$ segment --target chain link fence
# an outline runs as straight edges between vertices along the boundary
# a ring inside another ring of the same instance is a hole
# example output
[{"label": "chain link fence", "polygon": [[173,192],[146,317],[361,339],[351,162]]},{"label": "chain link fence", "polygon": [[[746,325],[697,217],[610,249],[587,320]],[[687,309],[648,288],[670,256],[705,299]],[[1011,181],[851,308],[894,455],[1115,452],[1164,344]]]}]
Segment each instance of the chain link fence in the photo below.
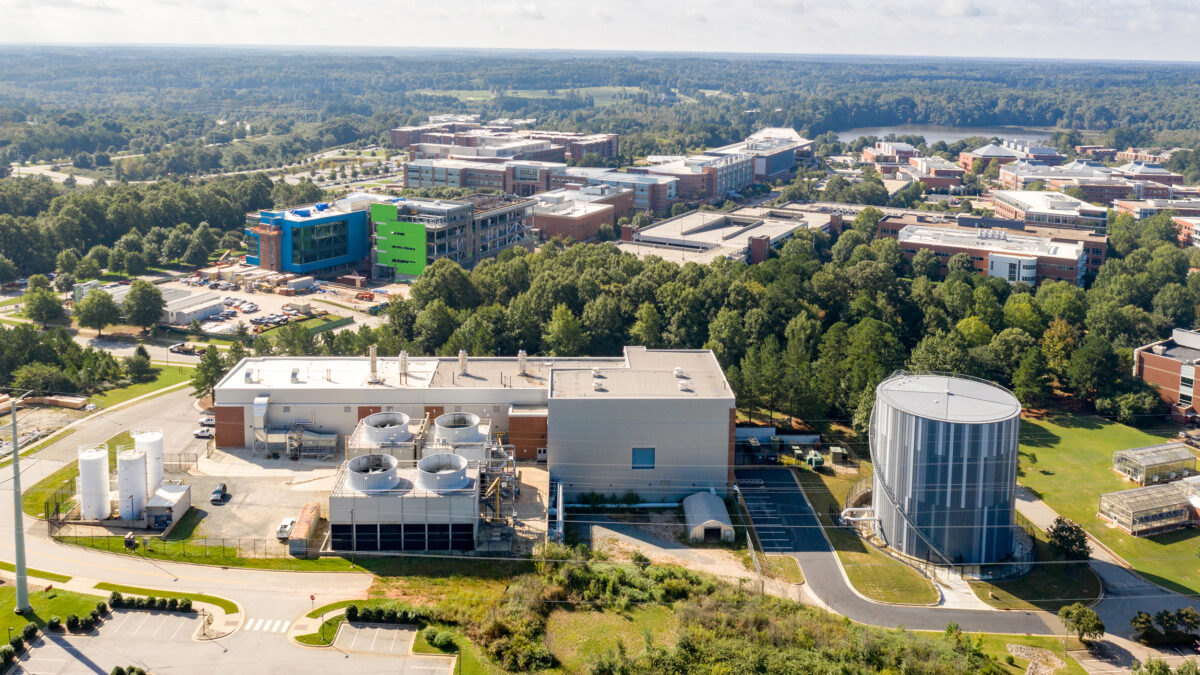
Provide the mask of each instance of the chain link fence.
[{"label": "chain link fence", "polygon": [[158,559],[189,561],[204,561],[216,563],[237,558],[278,558],[289,557],[287,544],[276,539],[234,538],[199,538],[179,540],[165,539],[159,536],[135,535],[131,541],[122,536],[79,534],[64,531],[68,528],[60,528],[52,535],[60,542],[104,551],[134,553]]}]

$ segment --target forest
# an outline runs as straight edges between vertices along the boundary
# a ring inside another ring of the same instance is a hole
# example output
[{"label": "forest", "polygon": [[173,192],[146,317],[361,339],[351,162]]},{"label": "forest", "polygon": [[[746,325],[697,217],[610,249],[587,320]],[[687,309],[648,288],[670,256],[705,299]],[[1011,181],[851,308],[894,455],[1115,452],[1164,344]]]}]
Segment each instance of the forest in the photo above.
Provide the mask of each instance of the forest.
[{"label": "forest", "polygon": [[[710,56],[400,52],[361,53],[183,49],[48,47],[33,49],[0,49],[7,68],[0,70],[0,160],[37,161],[79,158],[83,165],[105,165],[120,153],[138,156],[117,160],[132,181],[191,173],[279,167],[319,149],[358,141],[383,142],[387,128],[423,121],[431,112],[478,112],[484,117],[536,117],[543,128],[622,133],[623,155],[672,154],[738,140],[762,126],[792,126],[811,138],[828,131],[862,126],[919,123],[965,126],[1021,125],[1090,131],[1107,142],[1147,141],[1194,147],[1200,140],[1200,115],[1193,104],[1200,89],[1200,66],[1180,64],[857,58]],[[612,100],[597,104],[592,88],[613,88]],[[479,100],[460,100],[455,91],[483,92]]]}]

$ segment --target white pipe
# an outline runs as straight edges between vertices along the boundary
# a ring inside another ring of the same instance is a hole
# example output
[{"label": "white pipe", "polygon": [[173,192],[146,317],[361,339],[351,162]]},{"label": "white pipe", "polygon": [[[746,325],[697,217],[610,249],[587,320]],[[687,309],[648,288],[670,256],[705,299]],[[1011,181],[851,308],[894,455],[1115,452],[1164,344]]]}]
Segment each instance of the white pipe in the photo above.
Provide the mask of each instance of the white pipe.
[{"label": "white pipe", "polygon": [[[854,507],[845,509],[840,514],[840,518],[844,521],[851,522],[878,521],[881,519],[874,515],[872,507]],[[855,514],[870,514],[868,515],[857,515]]]}]

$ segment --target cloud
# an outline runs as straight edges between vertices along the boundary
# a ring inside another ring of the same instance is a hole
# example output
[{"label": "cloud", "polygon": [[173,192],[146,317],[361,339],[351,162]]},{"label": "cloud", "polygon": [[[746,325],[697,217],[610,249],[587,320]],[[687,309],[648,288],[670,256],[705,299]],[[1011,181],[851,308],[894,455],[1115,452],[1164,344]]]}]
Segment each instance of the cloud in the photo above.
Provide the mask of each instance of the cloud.
[{"label": "cloud", "polygon": [[519,3],[516,7],[516,12],[518,16],[526,19],[541,20],[545,20],[546,18],[539,7],[535,4],[529,3]]}]

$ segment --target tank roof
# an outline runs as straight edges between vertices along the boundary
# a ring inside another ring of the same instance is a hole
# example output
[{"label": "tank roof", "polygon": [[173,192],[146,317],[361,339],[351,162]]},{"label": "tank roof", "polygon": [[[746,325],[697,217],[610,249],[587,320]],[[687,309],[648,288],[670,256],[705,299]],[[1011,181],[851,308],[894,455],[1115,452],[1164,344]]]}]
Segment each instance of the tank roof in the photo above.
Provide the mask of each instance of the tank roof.
[{"label": "tank roof", "polygon": [[931,420],[969,424],[993,423],[1017,417],[1021,411],[1021,405],[1012,393],[994,384],[985,381],[947,374],[914,374],[899,372],[883,381],[877,389],[877,400],[901,411]]}]

